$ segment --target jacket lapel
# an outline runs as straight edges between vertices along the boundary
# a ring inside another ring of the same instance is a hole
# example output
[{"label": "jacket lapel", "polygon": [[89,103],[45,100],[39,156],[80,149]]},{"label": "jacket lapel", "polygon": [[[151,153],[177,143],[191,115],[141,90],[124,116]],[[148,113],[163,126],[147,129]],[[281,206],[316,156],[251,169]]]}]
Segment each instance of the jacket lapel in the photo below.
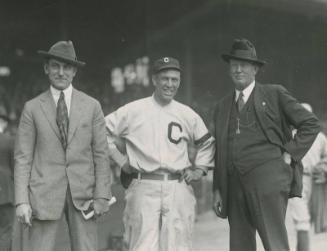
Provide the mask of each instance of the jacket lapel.
[{"label": "jacket lapel", "polygon": [[72,95],[70,112],[69,121],[68,140],[68,144],[70,143],[73,137],[78,126],[82,116],[83,116],[83,108],[82,110],[83,104],[83,99],[79,93],[80,92],[75,89],[73,89]]},{"label": "jacket lapel", "polygon": [[228,95],[224,101],[223,101],[221,106],[220,109],[221,109],[220,114],[218,121],[220,130],[221,130],[220,139],[221,144],[224,145],[227,141],[228,130],[229,126],[230,116],[231,110],[234,103],[234,98],[233,100],[234,95],[234,91],[232,94]]},{"label": "jacket lapel", "polygon": [[220,103],[218,116],[216,120],[216,135],[219,137],[215,140],[217,140],[219,151],[217,151],[218,157],[220,163],[218,163],[219,165],[224,166],[227,158],[227,143],[228,131],[230,119],[230,115],[232,107],[234,103],[233,96],[234,98],[234,92],[229,95]]},{"label": "jacket lapel", "polygon": [[56,106],[53,98],[51,94],[50,90],[48,90],[40,97],[41,103],[41,107],[44,114],[56,135],[57,135],[58,139],[60,139],[60,135],[58,127],[56,121]]},{"label": "jacket lapel", "polygon": [[266,132],[267,127],[268,123],[266,120],[266,118],[264,115],[267,104],[267,102],[265,99],[265,93],[261,85],[262,84],[256,83],[256,85],[253,91],[254,91],[254,105],[256,114],[258,118],[260,124],[264,132]]},{"label": "jacket lapel", "polygon": [[[283,148],[284,147],[281,143],[283,139],[277,140],[276,137],[276,132],[280,131],[272,122],[268,120],[267,114],[269,111],[267,107],[268,107],[268,102],[270,102],[262,85],[258,83],[256,83],[256,87],[254,89],[254,101],[255,111],[260,125],[266,137],[270,142],[279,146]],[[272,128],[274,128],[274,132],[272,135]],[[281,135],[280,133],[277,135]]]}]

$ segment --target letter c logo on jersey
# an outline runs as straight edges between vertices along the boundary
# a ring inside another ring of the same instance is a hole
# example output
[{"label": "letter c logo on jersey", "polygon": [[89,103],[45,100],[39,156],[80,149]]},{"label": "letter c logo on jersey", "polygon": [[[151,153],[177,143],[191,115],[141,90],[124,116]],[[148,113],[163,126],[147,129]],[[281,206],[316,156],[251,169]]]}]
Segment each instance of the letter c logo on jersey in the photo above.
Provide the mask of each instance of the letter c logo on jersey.
[{"label": "letter c logo on jersey", "polygon": [[182,139],[181,134],[183,130],[181,125],[175,122],[170,122],[168,126],[168,137],[171,142],[175,144],[178,144],[181,140]]}]

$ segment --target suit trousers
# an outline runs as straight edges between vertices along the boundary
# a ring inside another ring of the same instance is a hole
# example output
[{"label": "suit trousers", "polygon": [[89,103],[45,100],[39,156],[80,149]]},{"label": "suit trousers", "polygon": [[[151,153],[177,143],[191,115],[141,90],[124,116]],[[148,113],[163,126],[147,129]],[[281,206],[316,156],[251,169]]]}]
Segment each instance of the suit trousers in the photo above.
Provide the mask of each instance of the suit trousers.
[{"label": "suit trousers", "polygon": [[80,211],[76,209],[73,203],[70,190],[68,187],[67,192],[65,206],[60,220],[42,220],[34,219],[32,222],[32,226],[29,231],[29,245],[32,251],[53,251],[55,246],[55,242],[58,229],[63,218],[66,218],[69,230],[71,249],[71,251],[97,251],[97,226],[96,221],[94,217],[88,220],[84,219]]},{"label": "suit trousers", "polygon": [[292,176],[292,171],[290,166],[286,164],[282,159],[275,159],[255,168],[242,176],[235,167],[233,171],[229,176],[228,217],[230,228],[230,251],[256,251],[256,232],[257,230],[266,251],[289,251],[289,247],[285,221],[288,198]]}]

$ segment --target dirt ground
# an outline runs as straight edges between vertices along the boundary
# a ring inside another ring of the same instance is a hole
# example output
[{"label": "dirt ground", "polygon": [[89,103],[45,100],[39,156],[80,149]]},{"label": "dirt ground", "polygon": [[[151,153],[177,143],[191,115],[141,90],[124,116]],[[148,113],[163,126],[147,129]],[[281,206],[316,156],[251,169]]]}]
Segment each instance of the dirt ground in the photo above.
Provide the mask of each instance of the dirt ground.
[{"label": "dirt ground", "polygon": [[[227,220],[223,220],[216,217],[212,211],[207,211],[199,215],[198,216],[195,225],[193,246],[194,244],[194,251],[228,251],[229,233],[228,234],[229,229]],[[124,207],[124,200],[120,200],[111,208],[111,212],[104,217],[100,218],[98,223],[99,243],[99,250],[103,251],[118,250],[121,245],[121,238],[123,231],[122,218],[122,214]],[[55,251],[70,251],[68,233],[67,227],[65,222],[62,222],[57,238]],[[327,251],[327,233],[319,234],[314,234],[312,231],[311,236],[311,251]],[[292,221],[288,213],[286,221],[289,236],[291,251],[295,251],[296,239],[296,234],[294,230]],[[25,232],[24,234],[17,234],[14,245],[14,251],[29,251],[21,240],[29,234]],[[113,187],[113,194],[115,194],[117,198],[123,198],[124,190],[118,187]],[[259,237],[257,243],[258,251],[264,251]],[[113,247],[110,250],[109,247]]]},{"label": "dirt ground", "polygon": [[[229,234],[228,233],[229,229],[227,220],[223,220],[216,217],[213,212],[208,212],[199,216],[196,223],[195,227],[194,238],[194,251],[200,250],[205,251],[228,251]],[[319,234],[314,234],[312,231],[311,236],[311,251],[327,251],[327,233]],[[293,227],[293,223],[288,213],[286,221],[291,251],[295,251],[296,241],[296,233]],[[264,251],[261,241],[259,237],[257,237],[257,251]]]},{"label": "dirt ground", "polygon": [[[223,220],[216,217],[213,212],[210,211],[198,216],[195,226],[194,235],[194,251],[228,251],[229,234],[228,233],[229,230],[227,220]],[[119,236],[122,232],[122,229],[113,227],[117,224],[120,224],[119,219],[104,219],[99,222],[99,250],[104,251],[109,251],[108,248],[113,239],[108,238],[108,229],[116,229],[109,235],[114,236],[118,236],[118,242],[119,240]],[[314,234],[312,231],[311,236],[311,251],[327,251],[327,233],[319,234]],[[68,233],[64,223],[61,231],[59,231],[57,240],[56,251],[70,251],[68,240]],[[290,243],[291,251],[295,251],[296,239],[296,235],[291,218],[287,214],[287,220],[286,220]],[[258,236],[257,241],[257,251],[264,251],[261,241]],[[122,208],[117,208],[115,209],[119,210]]]}]

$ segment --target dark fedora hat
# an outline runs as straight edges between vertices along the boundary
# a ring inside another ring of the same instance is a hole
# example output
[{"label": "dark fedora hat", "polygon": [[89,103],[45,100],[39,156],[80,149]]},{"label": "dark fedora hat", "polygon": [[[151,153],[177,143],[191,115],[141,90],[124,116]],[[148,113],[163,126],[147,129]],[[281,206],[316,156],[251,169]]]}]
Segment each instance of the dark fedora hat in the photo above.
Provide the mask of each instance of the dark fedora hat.
[{"label": "dark fedora hat", "polygon": [[77,66],[84,66],[86,62],[78,61],[77,59],[74,47],[72,41],[60,41],[56,43],[49,49],[48,53],[47,51],[39,50],[38,53],[46,58],[52,58],[60,60],[71,64]]},{"label": "dark fedora hat", "polygon": [[259,66],[263,66],[266,62],[257,58],[255,47],[253,45],[249,40],[242,38],[240,39],[235,39],[232,46],[231,50],[229,54],[223,54],[221,55],[224,61],[229,62],[231,58],[232,59],[242,60],[250,62],[255,64]]}]

